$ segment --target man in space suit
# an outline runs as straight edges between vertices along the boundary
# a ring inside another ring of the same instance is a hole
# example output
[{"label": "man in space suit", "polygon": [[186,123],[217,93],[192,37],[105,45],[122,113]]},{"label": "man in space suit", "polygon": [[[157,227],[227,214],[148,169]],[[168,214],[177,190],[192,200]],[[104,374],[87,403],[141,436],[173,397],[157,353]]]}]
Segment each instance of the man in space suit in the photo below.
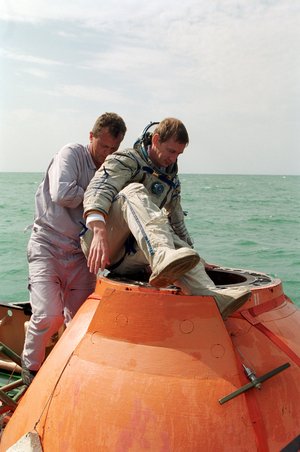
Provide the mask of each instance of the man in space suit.
[{"label": "man in space suit", "polygon": [[[177,159],[184,151],[189,141],[187,130],[180,120],[173,118],[166,118],[158,124],[153,133],[146,132],[135,144],[133,149],[126,149],[109,156],[90,182],[84,197],[84,213],[88,230],[81,238],[83,249],[87,258],[90,271],[97,275],[98,270],[108,269],[119,274],[128,276],[150,268],[149,284],[158,287],[173,285],[180,287],[183,293],[191,295],[210,295],[214,297],[221,314],[224,319],[232,312],[239,308],[250,297],[250,291],[244,287],[221,289],[216,287],[205,271],[203,261],[192,247],[192,242],[184,222],[184,214],[181,206]],[[132,235],[135,242],[132,247]]]}]

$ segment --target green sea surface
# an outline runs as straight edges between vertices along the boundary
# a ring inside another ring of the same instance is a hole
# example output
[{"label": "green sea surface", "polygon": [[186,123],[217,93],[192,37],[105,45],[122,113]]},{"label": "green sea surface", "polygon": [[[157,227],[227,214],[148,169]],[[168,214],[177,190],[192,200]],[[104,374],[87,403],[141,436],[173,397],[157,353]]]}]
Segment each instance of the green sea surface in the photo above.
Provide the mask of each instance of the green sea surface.
[{"label": "green sea surface", "polygon": [[[284,291],[296,304],[300,304],[300,176],[200,175],[183,174],[180,176],[182,187],[182,208],[187,211],[186,224],[194,240],[194,246],[203,258],[208,262],[231,268],[241,268],[266,273],[282,280]],[[0,301],[7,302],[28,300],[26,247],[30,234],[30,229],[24,230],[33,223],[34,213],[34,195],[43,177],[43,173],[0,173],[0,276],[1,280]]]}]

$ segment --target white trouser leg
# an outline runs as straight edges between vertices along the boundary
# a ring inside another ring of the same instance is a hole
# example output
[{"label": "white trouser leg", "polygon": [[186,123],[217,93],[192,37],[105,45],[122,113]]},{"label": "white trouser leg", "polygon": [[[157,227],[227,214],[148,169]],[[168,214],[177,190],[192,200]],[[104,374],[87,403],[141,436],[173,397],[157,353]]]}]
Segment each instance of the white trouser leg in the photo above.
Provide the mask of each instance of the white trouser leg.
[{"label": "white trouser leg", "polygon": [[68,322],[80,306],[94,289],[95,277],[88,271],[85,258],[81,253],[63,252],[60,247],[53,246],[49,243],[45,243],[39,235],[34,235],[34,240],[30,239],[28,246],[29,276],[29,285],[32,313],[26,333],[22,359],[26,367],[31,370],[38,370],[45,357],[45,351],[50,339],[64,323],[64,309],[66,309]]},{"label": "white trouser leg", "polygon": [[[169,249],[175,249],[173,238],[172,230],[167,217],[151,200],[147,190],[142,184],[136,183],[131,183],[120,192],[115,202],[113,203],[113,207],[121,208],[122,215],[129,229],[134,236],[137,242],[139,247],[143,252],[151,266],[152,266],[154,256],[157,249],[165,247]],[[108,225],[111,226],[111,219],[109,214]]]},{"label": "white trouser leg", "polygon": [[64,311],[65,323],[68,324],[72,319],[80,307],[88,297],[95,289],[96,276],[89,271],[85,257],[81,252],[72,263],[69,262],[67,266],[68,270],[66,277],[66,284],[64,285],[63,298]]},{"label": "white trouser leg", "polygon": [[[31,370],[38,370],[44,360],[46,347],[52,335],[56,333],[63,324],[64,320],[60,287],[58,283],[48,281],[34,282],[30,283],[30,298],[32,309],[32,315],[30,319],[26,333],[24,347],[22,357],[25,366]],[[52,301],[45,306],[44,299]]]}]

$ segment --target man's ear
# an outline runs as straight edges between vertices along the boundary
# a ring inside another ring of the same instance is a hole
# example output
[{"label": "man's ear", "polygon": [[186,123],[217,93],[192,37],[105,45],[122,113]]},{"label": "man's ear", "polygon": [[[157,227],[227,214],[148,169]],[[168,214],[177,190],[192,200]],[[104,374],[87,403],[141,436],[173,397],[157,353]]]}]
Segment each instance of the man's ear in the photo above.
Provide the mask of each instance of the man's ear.
[{"label": "man's ear", "polygon": [[158,133],[154,133],[156,134],[153,134],[152,139],[152,143],[156,148],[160,139],[160,135]]},{"label": "man's ear", "polygon": [[90,131],[89,136],[90,143],[92,140],[93,136],[94,136],[92,131]]}]

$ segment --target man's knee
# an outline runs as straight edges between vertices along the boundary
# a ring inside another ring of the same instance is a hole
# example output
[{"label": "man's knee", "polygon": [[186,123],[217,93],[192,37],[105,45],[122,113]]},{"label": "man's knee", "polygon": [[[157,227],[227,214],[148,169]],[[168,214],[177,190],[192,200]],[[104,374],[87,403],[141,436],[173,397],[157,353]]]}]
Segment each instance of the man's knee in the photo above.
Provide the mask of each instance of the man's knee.
[{"label": "man's knee", "polygon": [[120,193],[121,195],[122,193],[126,196],[129,196],[133,194],[141,193],[148,194],[147,190],[143,184],[142,183],[138,183],[134,182],[128,185],[121,190]]},{"label": "man's knee", "polygon": [[51,335],[57,332],[62,325],[64,321],[64,317],[62,313],[61,315],[51,316],[40,316],[32,315],[30,321],[30,322],[32,326],[35,331],[43,333],[47,333]]}]

